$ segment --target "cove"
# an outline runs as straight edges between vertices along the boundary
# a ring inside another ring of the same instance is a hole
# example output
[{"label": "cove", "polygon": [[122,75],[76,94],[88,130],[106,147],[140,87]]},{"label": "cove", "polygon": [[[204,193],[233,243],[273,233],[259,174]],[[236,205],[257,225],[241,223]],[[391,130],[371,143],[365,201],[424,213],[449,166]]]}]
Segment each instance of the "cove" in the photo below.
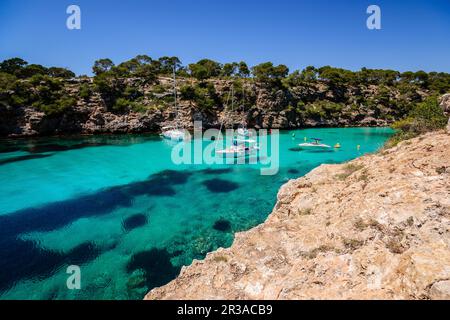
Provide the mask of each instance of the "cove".
[{"label": "cove", "polygon": [[[190,264],[193,259],[202,259],[208,252],[231,245],[234,233],[251,228],[264,221],[272,210],[279,188],[290,179],[300,177],[323,163],[341,163],[379,149],[393,132],[387,128],[331,128],[284,131],[280,131],[280,168],[275,176],[261,176],[258,165],[174,165],[170,157],[173,144],[153,135],[136,135],[8,140],[0,140],[0,175],[2,179],[0,186],[0,269],[5,270],[0,278],[0,299],[141,299],[153,287],[163,285],[177,276],[182,266]],[[331,146],[339,142],[342,148],[326,152],[310,152],[297,149],[298,144],[304,141],[304,137],[318,137]],[[67,290],[65,268],[72,263],[80,265],[82,290]]]}]

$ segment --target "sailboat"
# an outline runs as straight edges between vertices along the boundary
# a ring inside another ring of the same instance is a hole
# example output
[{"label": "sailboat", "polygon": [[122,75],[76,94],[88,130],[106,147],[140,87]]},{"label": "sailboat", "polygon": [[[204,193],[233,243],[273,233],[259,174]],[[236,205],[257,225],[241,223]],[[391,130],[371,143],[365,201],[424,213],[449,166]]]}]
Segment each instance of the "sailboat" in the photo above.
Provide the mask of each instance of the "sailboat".
[{"label": "sailboat", "polygon": [[181,141],[185,140],[186,136],[185,134],[185,130],[179,128],[178,125],[179,120],[178,117],[177,95],[176,84],[176,65],[174,65],[173,73],[174,91],[174,104],[176,115],[176,125],[174,126],[166,126],[162,128],[162,131],[161,136],[166,139],[174,141]]},{"label": "sailboat", "polygon": [[[233,136],[233,145],[225,149],[220,150],[216,151],[218,155],[229,158],[237,158],[249,156],[255,153],[259,148],[257,144],[256,145],[256,140],[249,139],[249,132],[246,128],[243,121],[243,125],[237,129],[235,138]],[[231,103],[232,105],[231,109],[233,112],[234,102],[234,88],[232,85],[231,89],[231,93],[232,99]]]},{"label": "sailboat", "polygon": [[248,137],[250,135],[248,130],[245,126],[244,123],[242,126],[237,129],[237,135],[241,137]]},{"label": "sailboat", "polygon": [[224,157],[229,158],[238,158],[242,157],[249,156],[254,153],[256,149],[248,147],[242,145],[238,145],[236,146],[232,146],[228,148],[221,150],[216,151],[216,154],[221,155]]},{"label": "sailboat", "polygon": [[[236,133],[237,137],[233,140],[241,143],[256,144],[256,140],[249,138],[252,136],[252,132],[247,129],[247,125],[245,117],[245,115],[244,118],[236,131]],[[243,90],[242,99],[243,103],[242,105],[244,114],[245,114],[245,89],[243,86]],[[260,149],[255,145],[252,146],[256,149]]]}]

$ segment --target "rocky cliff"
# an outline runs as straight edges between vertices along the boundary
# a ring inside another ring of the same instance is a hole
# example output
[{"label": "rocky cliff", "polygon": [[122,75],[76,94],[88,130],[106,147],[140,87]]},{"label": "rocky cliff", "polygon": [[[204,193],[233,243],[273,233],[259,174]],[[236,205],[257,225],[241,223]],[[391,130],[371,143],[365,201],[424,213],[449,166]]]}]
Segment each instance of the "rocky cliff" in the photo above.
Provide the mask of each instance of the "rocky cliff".
[{"label": "rocky cliff", "polygon": [[[240,105],[241,98],[238,91],[233,111],[230,102],[226,103],[233,80],[208,80],[214,89],[201,99],[214,99],[214,105],[207,108],[203,107],[193,98],[184,98],[181,94],[179,101],[178,121],[183,128],[192,129],[194,120],[201,120],[205,128],[220,127],[221,122],[227,127],[236,126],[245,119],[249,126],[257,128],[287,128],[329,126],[386,126],[405,115],[410,104],[419,101],[429,93],[419,90],[403,95],[398,89],[374,85],[336,88],[323,81],[300,85],[290,88],[263,85],[249,80],[243,85],[246,93],[246,107]],[[156,82],[148,84],[139,79],[128,78],[122,80],[122,85],[135,90],[140,97],[140,110],[136,110],[131,106],[125,106],[123,111],[112,110],[108,103],[111,97],[96,91],[92,78],[64,80],[64,91],[66,96],[74,98],[75,103],[58,113],[47,114],[34,107],[26,105],[12,107],[5,103],[0,103],[0,136],[23,136],[73,134],[126,133],[159,132],[162,126],[174,124],[176,113],[173,107],[172,94],[172,79],[161,77]],[[178,91],[187,85],[197,85],[193,79],[179,79]],[[82,96],[82,87],[90,88],[92,92],[89,96]]]},{"label": "rocky cliff", "polygon": [[156,288],[147,294],[146,299],[450,299],[450,134],[440,131],[402,142],[396,147],[357,159],[346,164],[320,166],[302,178],[288,182],[279,192],[276,206],[266,222],[246,232],[237,233],[233,246],[208,254],[204,261],[194,261],[191,266],[183,268],[179,277],[163,287]]}]

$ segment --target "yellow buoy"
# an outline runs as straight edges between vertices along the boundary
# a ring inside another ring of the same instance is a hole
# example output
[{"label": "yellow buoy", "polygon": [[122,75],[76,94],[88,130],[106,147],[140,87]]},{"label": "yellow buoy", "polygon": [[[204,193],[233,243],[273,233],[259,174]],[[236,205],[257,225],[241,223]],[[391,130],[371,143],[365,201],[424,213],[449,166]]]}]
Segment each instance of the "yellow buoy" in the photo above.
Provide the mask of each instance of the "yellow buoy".
[{"label": "yellow buoy", "polygon": [[336,143],[334,146],[334,148],[340,148],[341,147],[340,143]]}]

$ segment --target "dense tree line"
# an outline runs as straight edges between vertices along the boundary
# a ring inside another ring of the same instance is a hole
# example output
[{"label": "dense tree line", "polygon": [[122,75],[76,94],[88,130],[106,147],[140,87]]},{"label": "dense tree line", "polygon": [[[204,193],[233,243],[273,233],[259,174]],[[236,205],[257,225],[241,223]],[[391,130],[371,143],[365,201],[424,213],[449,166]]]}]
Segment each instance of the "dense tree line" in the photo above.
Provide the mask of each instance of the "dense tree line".
[{"label": "dense tree line", "polygon": [[[406,114],[412,107],[405,101],[422,102],[421,97],[416,93],[420,90],[426,91],[428,96],[450,92],[450,74],[444,73],[419,71],[415,72],[400,72],[392,70],[372,69],[363,68],[357,72],[328,66],[318,68],[311,66],[290,73],[288,67],[267,62],[250,67],[244,61],[223,64],[209,59],[205,59],[183,66],[179,58],[167,56],[155,59],[145,55],[139,55],[134,58],[116,65],[108,58],[100,59],[95,62],[92,69],[94,76],[93,85],[83,83],[79,89],[79,97],[88,101],[94,92],[98,92],[112,112],[125,112],[129,110],[143,110],[144,93],[138,87],[143,84],[155,85],[154,100],[163,99],[171,103],[171,97],[158,94],[158,79],[162,76],[170,77],[175,68],[178,77],[196,80],[181,88],[181,99],[194,101],[201,109],[207,109],[223,102],[216,93],[210,79],[229,79],[242,86],[242,82],[258,84],[275,92],[280,90],[287,91],[297,87],[310,87],[314,84],[323,83],[334,92],[335,100],[313,101],[298,101],[288,107],[295,110],[305,117],[330,117],[340,112],[345,102],[343,98],[347,89],[354,87],[366,87],[373,85],[378,87],[377,93],[372,97],[358,102],[376,110],[379,104],[392,104],[399,109],[399,114]],[[75,97],[70,97],[65,91],[64,86],[65,80],[75,78],[75,74],[68,69],[30,64],[18,57],[0,62],[0,105],[11,107],[32,106],[49,114],[63,112],[68,107],[76,103]],[[394,101],[390,94],[394,88],[406,99]],[[139,81],[125,81],[131,79]]]},{"label": "dense tree line", "polygon": [[0,62],[0,107],[16,107],[31,106],[50,115],[61,113],[69,107],[76,104],[76,99],[67,95],[64,89],[64,80],[76,76],[73,72],[64,68],[53,67],[49,68],[40,65],[30,64],[19,58],[14,58]]}]

